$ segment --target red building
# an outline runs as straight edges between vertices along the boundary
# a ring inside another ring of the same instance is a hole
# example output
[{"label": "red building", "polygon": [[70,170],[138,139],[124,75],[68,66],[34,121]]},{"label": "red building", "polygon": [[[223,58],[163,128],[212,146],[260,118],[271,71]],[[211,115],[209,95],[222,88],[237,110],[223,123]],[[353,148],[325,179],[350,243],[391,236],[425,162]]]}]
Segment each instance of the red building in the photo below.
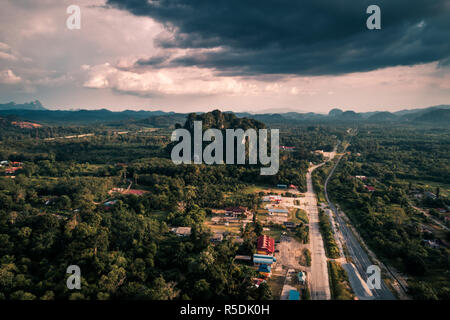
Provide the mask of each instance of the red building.
[{"label": "red building", "polygon": [[5,173],[8,174],[12,174],[16,172],[18,170],[22,169],[22,167],[13,167],[5,169]]},{"label": "red building", "polygon": [[274,253],[275,247],[275,241],[274,239],[270,237],[265,235],[262,235],[258,237],[257,244],[257,252],[260,254],[264,254],[269,255]]}]

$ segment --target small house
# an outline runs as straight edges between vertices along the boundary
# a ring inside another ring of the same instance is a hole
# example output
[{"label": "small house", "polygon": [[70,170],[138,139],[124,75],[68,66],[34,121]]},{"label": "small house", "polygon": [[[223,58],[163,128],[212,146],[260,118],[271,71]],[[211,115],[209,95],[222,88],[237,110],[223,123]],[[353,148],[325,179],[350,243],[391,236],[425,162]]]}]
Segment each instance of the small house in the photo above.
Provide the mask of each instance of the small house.
[{"label": "small house", "polygon": [[291,222],[285,222],[283,223],[286,228],[290,229],[294,229],[297,225],[295,223]]},{"label": "small house", "polygon": [[266,280],[261,278],[254,278],[253,281],[255,287],[258,288],[260,285],[261,284],[266,282]]},{"label": "small house", "polygon": [[271,273],[271,267],[269,265],[263,264],[261,265],[259,265],[258,271],[260,274],[261,275],[266,278],[266,277],[270,277]]},{"label": "small house", "polygon": [[269,215],[288,215],[289,211],[287,209],[277,208],[270,208],[269,210],[268,208]]},{"label": "small house", "polygon": [[211,237],[210,241],[214,243],[219,243],[223,241],[223,233],[219,232],[217,232]]},{"label": "small house", "polygon": [[435,241],[429,240],[424,240],[426,246],[428,246],[428,247],[436,249],[440,247],[439,243],[438,242],[434,240]]},{"label": "small house", "polygon": [[191,233],[191,227],[176,227],[178,228],[174,228],[173,230],[177,236],[189,236]]},{"label": "small house", "polygon": [[232,217],[237,217],[243,214],[247,216],[250,212],[248,211],[247,207],[237,206],[239,207],[230,207],[225,209],[227,215],[234,216]]},{"label": "small house", "polygon": [[221,221],[221,217],[217,216],[218,217],[212,217],[211,219],[211,223],[215,224],[219,224]]},{"label": "small house", "polygon": [[251,256],[243,255],[237,255],[233,258],[236,260],[247,261],[251,261]]},{"label": "small house", "polygon": [[300,271],[297,275],[299,283],[304,284],[305,284],[306,280],[306,275],[305,273]]},{"label": "small house", "polygon": [[267,195],[269,196],[264,196],[262,199],[263,202],[281,202],[282,200],[281,196],[279,195]]},{"label": "small house", "polygon": [[426,192],[425,190],[424,195],[426,198],[436,199],[436,195],[434,193],[427,191]]}]

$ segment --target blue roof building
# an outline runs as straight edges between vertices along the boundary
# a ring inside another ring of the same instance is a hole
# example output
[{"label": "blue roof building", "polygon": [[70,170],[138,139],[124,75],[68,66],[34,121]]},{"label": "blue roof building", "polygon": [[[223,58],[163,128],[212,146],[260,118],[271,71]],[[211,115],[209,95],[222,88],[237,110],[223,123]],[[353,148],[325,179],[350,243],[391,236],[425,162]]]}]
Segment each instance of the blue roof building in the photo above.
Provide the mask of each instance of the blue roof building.
[{"label": "blue roof building", "polygon": [[269,214],[272,215],[275,213],[289,214],[288,213],[290,212],[286,209],[276,208],[270,208],[272,209],[268,209]]},{"label": "blue roof building", "polygon": [[256,264],[265,264],[270,265],[276,262],[276,258],[272,256],[259,254],[254,254],[253,257],[253,262]]},{"label": "blue roof building", "polygon": [[271,267],[269,265],[263,264],[261,265],[260,265],[258,270],[259,272],[270,273],[271,271]]},{"label": "blue roof building", "polygon": [[296,290],[290,290],[289,293],[289,300],[300,300],[300,295],[298,291]]}]

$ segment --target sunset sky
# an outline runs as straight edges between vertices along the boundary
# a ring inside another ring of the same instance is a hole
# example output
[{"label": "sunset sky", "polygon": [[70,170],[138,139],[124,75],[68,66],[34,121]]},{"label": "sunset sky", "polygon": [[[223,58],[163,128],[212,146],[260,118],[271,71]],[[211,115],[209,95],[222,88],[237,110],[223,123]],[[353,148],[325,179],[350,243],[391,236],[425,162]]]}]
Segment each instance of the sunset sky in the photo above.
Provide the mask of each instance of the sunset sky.
[{"label": "sunset sky", "polygon": [[[352,0],[277,1],[231,0],[226,1],[196,0],[108,0],[77,1],[45,0],[2,0],[0,15],[0,103],[12,102],[21,103],[37,99],[50,109],[99,109],[123,110],[204,111],[219,108],[223,110],[259,112],[270,109],[285,109],[302,112],[326,112],[336,107],[346,110],[365,111],[383,110],[392,111],[450,103],[450,1],[442,0]],[[366,7],[376,3],[381,9],[381,30],[368,30],[366,26]],[[81,30],[70,30],[66,27],[67,7],[73,4],[81,7]]]}]

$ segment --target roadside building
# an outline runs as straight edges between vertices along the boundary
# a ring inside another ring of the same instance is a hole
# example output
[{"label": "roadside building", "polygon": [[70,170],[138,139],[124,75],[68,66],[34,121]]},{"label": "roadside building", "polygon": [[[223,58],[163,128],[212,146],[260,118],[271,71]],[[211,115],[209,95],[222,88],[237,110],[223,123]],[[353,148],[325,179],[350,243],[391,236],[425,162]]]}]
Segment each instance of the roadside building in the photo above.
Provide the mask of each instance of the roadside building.
[{"label": "roadside building", "polygon": [[277,261],[275,257],[271,255],[254,254],[253,257],[253,261],[254,265],[259,265],[264,264],[271,265]]},{"label": "roadside building", "polygon": [[113,207],[117,202],[117,200],[110,200],[103,203],[103,205],[105,210],[110,210],[112,206]]},{"label": "roadside building", "polygon": [[58,197],[53,197],[48,199],[47,199],[44,204],[47,206],[47,205],[51,205],[55,203],[58,199]]},{"label": "roadside building", "polygon": [[291,222],[285,222],[283,223],[286,228],[290,229],[294,229],[297,225],[295,223]]},{"label": "roadside building", "polygon": [[267,195],[269,196],[264,196],[262,199],[263,202],[281,202],[282,200],[281,196],[279,195]]},{"label": "roadside building", "polygon": [[21,167],[13,167],[5,169],[5,173],[8,174],[12,174],[21,169],[23,168]]},{"label": "roadside building", "polygon": [[253,281],[255,287],[258,288],[260,285],[261,284],[266,282],[266,280],[261,278],[254,278]]},{"label": "roadside building", "polygon": [[270,215],[288,215],[289,211],[287,209],[277,208],[272,208],[268,209],[269,216]]},{"label": "roadside building", "polygon": [[298,291],[293,289],[289,291],[289,300],[300,300],[300,295]]},{"label": "roadside building", "polygon": [[270,237],[265,235],[262,235],[258,237],[257,244],[257,253],[259,254],[263,254],[270,255],[274,253],[275,243],[274,239]]},{"label": "roadside building", "polygon": [[263,264],[261,265],[259,265],[258,271],[261,276],[265,278],[266,278],[270,277],[271,273],[271,267],[269,265]]},{"label": "roadside building", "polygon": [[426,198],[436,199],[436,195],[434,193],[427,191],[426,192],[425,190],[424,195]]},{"label": "roadside building", "polygon": [[234,260],[249,261],[251,261],[252,257],[251,259],[251,256],[243,255],[236,255],[234,258]]},{"label": "roadside building", "polygon": [[230,207],[225,209],[227,215],[231,216],[236,217],[240,216],[244,214],[246,216],[250,214],[250,212],[247,207],[239,206],[237,207]]},{"label": "roadside building", "polygon": [[424,240],[426,246],[428,246],[428,247],[436,249],[440,247],[440,244],[435,240]]},{"label": "roadside building", "polygon": [[300,271],[297,275],[299,283],[301,284],[305,284],[306,280],[306,274],[304,272]]},{"label": "roadside building", "polygon": [[419,192],[413,194],[414,198],[418,199],[422,199],[423,198],[423,194]]},{"label": "roadside building", "polygon": [[117,204],[117,200],[110,200],[108,201],[107,201],[103,204],[106,206],[110,206],[115,204],[116,202]]},{"label": "roadside building", "polygon": [[216,217],[212,217],[211,219],[211,223],[215,224],[219,224],[220,223],[222,218],[218,216]]}]

